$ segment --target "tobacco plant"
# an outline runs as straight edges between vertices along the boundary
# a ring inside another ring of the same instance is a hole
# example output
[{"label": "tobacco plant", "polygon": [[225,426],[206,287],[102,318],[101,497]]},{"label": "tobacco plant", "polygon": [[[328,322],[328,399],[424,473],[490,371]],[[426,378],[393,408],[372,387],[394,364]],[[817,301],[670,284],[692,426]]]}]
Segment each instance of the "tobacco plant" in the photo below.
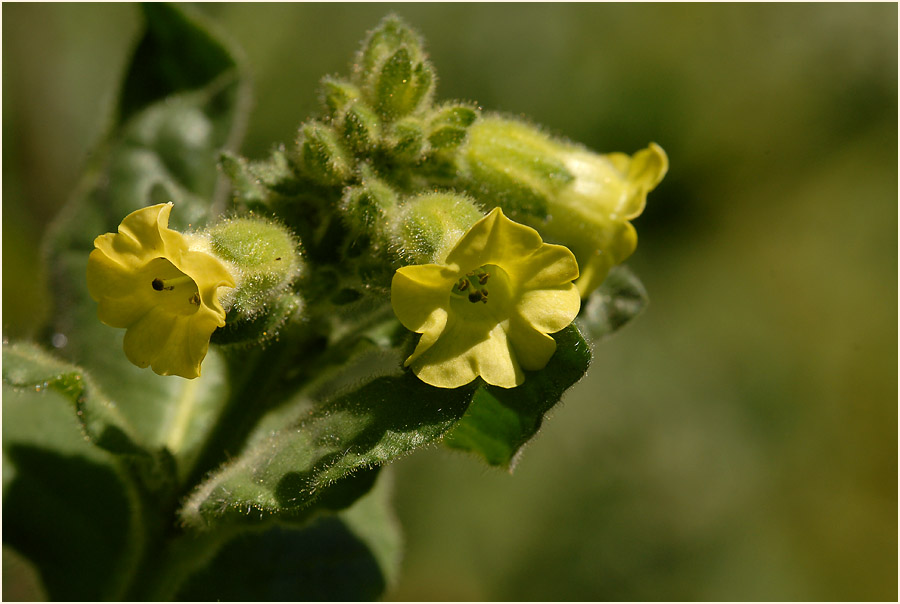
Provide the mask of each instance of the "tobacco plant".
[{"label": "tobacco plant", "polygon": [[511,468],[545,414],[588,369],[593,345],[635,316],[646,302],[642,284],[621,264],[636,248],[633,220],[667,170],[667,156],[655,143],[632,155],[598,153],[550,135],[529,121],[488,112],[474,103],[439,99],[435,71],[418,36],[400,18],[389,16],[367,35],[345,75],[322,78],[319,113],[300,124],[295,139],[276,145],[266,158],[248,159],[237,152],[247,107],[246,76],[233,51],[186,8],[154,3],[143,7],[147,25],[123,81],[115,113],[78,189],[51,227],[44,243],[55,310],[41,342],[3,343],[4,554],[36,569],[48,598],[70,600],[354,600],[379,598],[397,577],[401,540],[390,506],[383,466],[420,448],[437,444],[475,454],[488,465]]}]

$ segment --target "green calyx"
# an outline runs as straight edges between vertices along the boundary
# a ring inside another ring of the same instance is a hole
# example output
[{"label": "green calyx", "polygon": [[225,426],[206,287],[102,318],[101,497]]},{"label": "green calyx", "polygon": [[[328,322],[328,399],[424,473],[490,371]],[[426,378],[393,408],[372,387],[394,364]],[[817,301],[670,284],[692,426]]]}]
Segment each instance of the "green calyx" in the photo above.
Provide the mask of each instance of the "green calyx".
[{"label": "green calyx", "polygon": [[220,335],[227,341],[242,341],[267,339],[273,336],[288,317],[302,309],[302,301],[292,291],[291,286],[304,270],[297,242],[289,230],[279,224],[263,218],[252,216],[228,219],[206,230],[202,235],[208,239],[210,252],[228,265],[236,276],[237,285],[223,297],[223,305],[227,310],[226,327]]},{"label": "green calyx", "polygon": [[483,217],[483,213],[471,198],[462,195],[451,193],[427,193],[407,200],[393,222],[393,241],[399,256],[411,264],[426,264],[440,262],[472,225]]}]

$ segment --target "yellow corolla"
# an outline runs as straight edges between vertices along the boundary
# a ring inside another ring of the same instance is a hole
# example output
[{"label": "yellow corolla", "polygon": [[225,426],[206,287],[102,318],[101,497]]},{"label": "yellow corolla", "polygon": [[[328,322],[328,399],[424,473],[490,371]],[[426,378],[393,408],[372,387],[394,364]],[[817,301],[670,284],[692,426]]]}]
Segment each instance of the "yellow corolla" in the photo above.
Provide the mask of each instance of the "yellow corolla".
[{"label": "yellow corolla", "polygon": [[558,154],[573,180],[555,194],[548,205],[548,219],[541,229],[548,239],[564,242],[577,255],[581,269],[581,275],[576,284],[584,298],[602,283],[611,268],[627,259],[637,247],[637,233],[630,221],[643,213],[648,193],[658,185],[668,170],[668,157],[659,145],[652,143],[632,156],[622,153],[597,154],[581,149],[568,149]]},{"label": "yellow corolla", "polygon": [[576,258],[566,247],[544,243],[537,231],[508,219],[498,207],[473,225],[447,255],[443,264],[412,265],[398,269],[392,280],[391,302],[396,316],[405,327],[422,335],[413,353],[405,362],[421,380],[433,386],[451,388],[462,386],[481,376],[487,383],[507,388],[518,386],[524,382],[523,370],[538,370],[545,366],[555,351],[556,343],[548,334],[561,330],[572,322],[580,309],[580,296],[572,281],[579,276]]},{"label": "yellow corolla", "polygon": [[212,332],[225,324],[225,312],[218,299],[218,287],[234,287],[235,281],[223,263],[206,252],[190,248],[188,237],[167,227],[173,203],[145,207],[128,215],[118,227],[118,233],[107,233],[96,238],[88,261],[87,280],[90,296],[99,303],[98,318],[111,327],[125,328],[124,351],[129,361],[142,368],[149,366],[158,374],[194,378],[200,376],[200,365],[207,353]]},{"label": "yellow corolla", "polygon": [[501,206],[517,219],[537,228],[547,240],[565,245],[576,255],[581,275],[575,283],[584,299],[604,281],[611,268],[627,259],[636,250],[637,234],[630,221],[642,214],[648,193],[660,183],[668,170],[668,156],[655,142],[631,156],[623,153],[598,154],[576,144],[555,139],[530,124],[497,116],[489,116],[479,120],[469,128],[466,142],[461,152],[463,172],[473,184],[472,191],[486,207]]}]

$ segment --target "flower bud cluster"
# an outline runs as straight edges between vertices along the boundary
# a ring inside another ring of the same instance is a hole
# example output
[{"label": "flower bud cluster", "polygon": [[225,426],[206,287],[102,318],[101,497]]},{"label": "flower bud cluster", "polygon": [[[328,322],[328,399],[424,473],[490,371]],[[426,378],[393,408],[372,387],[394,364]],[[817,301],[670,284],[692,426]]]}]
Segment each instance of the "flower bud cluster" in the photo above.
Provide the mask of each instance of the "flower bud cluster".
[{"label": "flower bud cluster", "polygon": [[[398,266],[445,251],[484,214],[471,198],[445,189],[457,179],[457,157],[471,126],[478,121],[481,110],[472,104],[453,102],[434,104],[435,72],[425,53],[419,36],[396,17],[388,17],[369,35],[354,58],[349,77],[328,76],[322,79],[319,94],[322,113],[300,125],[295,143],[258,162],[229,155],[221,157],[222,168],[232,181],[237,208],[278,217],[300,237],[312,269],[300,284],[309,286],[303,295],[308,302],[358,299],[367,288],[381,295],[388,289],[392,272]],[[356,296],[333,293],[357,290]]]},{"label": "flower bud cluster", "polygon": [[[412,330],[422,334],[425,348],[440,340],[429,366],[442,368],[428,382],[447,387],[507,349],[507,335],[526,369],[542,365],[552,352],[549,335],[569,323],[583,299],[601,284],[611,267],[625,260],[636,248],[636,232],[630,221],[642,212],[647,195],[665,175],[669,160],[655,143],[631,156],[620,153],[600,155],[576,144],[555,138],[522,120],[483,113],[475,103],[434,101],[436,74],[424,51],[420,37],[392,15],[370,33],[355,56],[348,77],[325,76],[319,89],[320,113],[300,125],[296,139],[257,162],[223,153],[219,165],[232,182],[235,216],[193,235],[183,262],[182,248],[172,244],[171,267],[150,266],[151,252],[134,255],[132,277],[142,285],[140,302],[173,320],[198,307],[204,312],[186,339],[195,351],[178,375],[196,374],[210,334],[220,344],[256,344],[274,336],[285,323],[300,320],[330,341],[378,313],[392,292],[411,292],[412,299],[398,302]],[[435,288],[435,315],[427,321],[457,317],[440,328],[419,324],[417,270],[406,271],[411,287],[396,289],[399,268],[434,266],[422,273]],[[465,341],[485,350],[453,358],[469,360],[455,370],[434,359],[454,348],[449,333],[472,328]],[[157,224],[146,228],[150,250],[158,232],[175,241],[176,236],[164,226],[169,212],[160,208],[130,219],[129,225]],[[506,385],[521,383],[515,361],[502,370],[485,365],[475,372]],[[92,283],[100,301],[112,296],[102,281],[115,270],[98,252]],[[511,312],[531,314],[536,331],[505,324]],[[110,324],[125,325],[125,319],[104,307]],[[134,356],[141,364],[153,363],[172,373],[162,360]],[[164,293],[149,289],[159,273]],[[145,345],[153,330],[135,329]],[[455,307],[444,304],[452,292]]]}]

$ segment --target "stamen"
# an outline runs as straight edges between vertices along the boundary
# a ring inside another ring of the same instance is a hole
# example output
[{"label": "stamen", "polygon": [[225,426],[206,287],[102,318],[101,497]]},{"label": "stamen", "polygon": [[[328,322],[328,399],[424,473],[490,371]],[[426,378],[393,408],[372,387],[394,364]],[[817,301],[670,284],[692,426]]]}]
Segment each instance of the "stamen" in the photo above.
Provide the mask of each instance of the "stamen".
[{"label": "stamen", "polygon": [[156,277],[151,283],[152,288],[157,291],[171,291],[175,289],[175,287],[184,283],[193,283],[192,279],[186,275],[180,277],[176,277],[164,280]]},{"label": "stamen", "polygon": [[200,306],[200,302],[201,302],[199,294],[195,292],[189,299],[189,303],[198,306]]},{"label": "stamen", "polygon": [[490,274],[489,273],[485,273],[479,276],[479,284],[480,284],[484,285],[487,281],[490,276]]}]

